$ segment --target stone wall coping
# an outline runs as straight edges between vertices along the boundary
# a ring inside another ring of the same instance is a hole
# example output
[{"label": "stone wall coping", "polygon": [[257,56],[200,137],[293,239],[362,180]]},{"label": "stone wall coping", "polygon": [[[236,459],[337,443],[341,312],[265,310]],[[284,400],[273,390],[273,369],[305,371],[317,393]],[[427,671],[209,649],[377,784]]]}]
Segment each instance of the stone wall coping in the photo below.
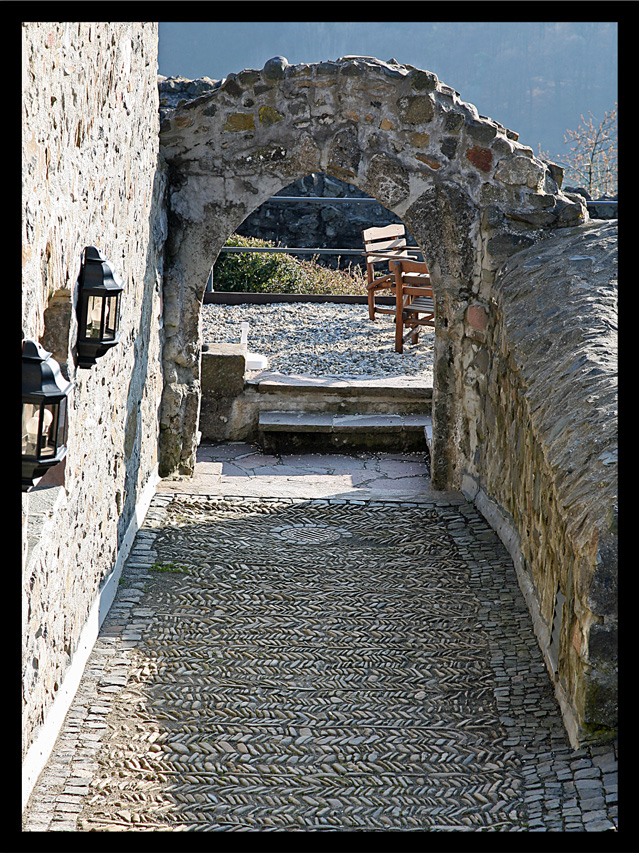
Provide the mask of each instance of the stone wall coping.
[{"label": "stone wall coping", "polygon": [[205,341],[202,345],[202,352],[212,355],[246,356],[247,352],[247,343],[229,343]]}]

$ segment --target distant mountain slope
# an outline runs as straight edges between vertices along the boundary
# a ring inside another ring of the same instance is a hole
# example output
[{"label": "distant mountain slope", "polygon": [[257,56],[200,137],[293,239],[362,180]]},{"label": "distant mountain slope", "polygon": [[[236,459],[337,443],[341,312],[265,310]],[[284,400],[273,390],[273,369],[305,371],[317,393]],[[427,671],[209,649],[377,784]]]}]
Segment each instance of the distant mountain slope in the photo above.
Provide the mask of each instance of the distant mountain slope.
[{"label": "distant mountain slope", "polygon": [[592,112],[599,120],[617,101],[617,22],[412,22],[391,20],[382,22],[160,22],[159,70],[164,76],[207,77],[218,79],[244,68],[262,68],[267,59],[278,54],[286,56],[290,63],[315,62],[350,54],[371,55],[386,60],[393,57],[403,64],[408,63],[434,72],[446,83],[456,89],[464,100],[475,104],[481,114],[488,115],[520,134],[520,141],[538,151],[538,145],[555,157],[565,151],[564,134],[567,128],[577,128],[582,113]]}]

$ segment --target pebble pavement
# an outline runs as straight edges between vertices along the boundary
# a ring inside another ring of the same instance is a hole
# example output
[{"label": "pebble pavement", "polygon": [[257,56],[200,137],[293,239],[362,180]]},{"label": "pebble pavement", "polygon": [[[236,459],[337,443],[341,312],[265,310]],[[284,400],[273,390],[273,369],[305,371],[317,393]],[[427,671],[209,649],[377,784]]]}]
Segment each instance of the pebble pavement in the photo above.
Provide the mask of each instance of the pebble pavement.
[{"label": "pebble pavement", "polygon": [[[508,554],[483,518],[457,493],[432,492],[423,455],[382,453],[269,455],[246,443],[199,447],[194,478],[162,481],[124,568],[118,593],[105,621],[57,743],[23,814],[23,831],[582,831],[617,832],[617,744],[571,749]],[[432,337],[429,330],[403,357],[394,353],[392,320],[369,321],[365,306],[305,305],[303,313],[287,304],[203,307],[204,340],[240,342],[240,322],[249,321],[249,350],[269,356],[269,369],[285,373],[340,376],[432,376]]]},{"label": "pebble pavement", "polygon": [[124,568],[118,593],[105,621],[60,736],[23,815],[23,831],[617,831],[617,744],[571,750],[509,556],[481,515],[457,493],[431,492],[426,486],[427,464],[419,454],[302,455],[269,458],[253,446],[240,443],[201,448],[195,481],[166,481],[161,484]]}]

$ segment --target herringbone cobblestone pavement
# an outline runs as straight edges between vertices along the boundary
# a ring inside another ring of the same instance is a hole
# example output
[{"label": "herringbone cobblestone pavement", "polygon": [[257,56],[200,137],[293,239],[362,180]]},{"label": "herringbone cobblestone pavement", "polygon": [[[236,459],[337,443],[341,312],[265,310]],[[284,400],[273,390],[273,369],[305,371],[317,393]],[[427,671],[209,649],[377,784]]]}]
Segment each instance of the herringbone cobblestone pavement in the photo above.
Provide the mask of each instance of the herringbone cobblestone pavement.
[{"label": "herringbone cobblestone pavement", "polygon": [[158,493],[122,574],[120,587],[54,751],[24,814],[24,830],[121,831],[447,831],[612,830],[616,824],[616,747],[571,750],[509,555],[473,506],[456,497],[376,500],[235,497]]}]

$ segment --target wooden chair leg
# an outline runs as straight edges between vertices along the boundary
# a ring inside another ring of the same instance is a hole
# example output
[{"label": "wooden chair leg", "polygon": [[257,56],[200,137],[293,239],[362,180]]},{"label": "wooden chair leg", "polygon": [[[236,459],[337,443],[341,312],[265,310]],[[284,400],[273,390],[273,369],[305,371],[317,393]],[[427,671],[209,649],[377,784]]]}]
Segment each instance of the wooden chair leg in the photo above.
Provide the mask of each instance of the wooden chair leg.
[{"label": "wooden chair leg", "polygon": [[[411,343],[414,345],[418,343],[419,327],[414,327],[413,332],[411,336]],[[413,301],[413,297],[409,295],[407,302],[409,305]],[[419,315],[413,315],[414,319],[418,319]]]},{"label": "wooden chair leg", "polygon": [[391,263],[395,276],[395,295],[396,299],[395,304],[395,351],[399,353],[403,353],[403,310],[404,302],[403,283],[401,275],[401,264],[397,262]]},{"label": "wooden chair leg", "polygon": [[397,319],[396,320],[395,339],[395,351],[400,354],[403,353],[403,325],[401,315],[401,309]]},{"label": "wooden chair leg", "polygon": [[375,320],[375,309],[374,298],[375,298],[373,289],[369,289],[368,294],[368,298],[369,320]]},{"label": "wooden chair leg", "polygon": [[395,351],[399,353],[403,353],[403,297],[399,288],[396,295],[395,331]]}]

